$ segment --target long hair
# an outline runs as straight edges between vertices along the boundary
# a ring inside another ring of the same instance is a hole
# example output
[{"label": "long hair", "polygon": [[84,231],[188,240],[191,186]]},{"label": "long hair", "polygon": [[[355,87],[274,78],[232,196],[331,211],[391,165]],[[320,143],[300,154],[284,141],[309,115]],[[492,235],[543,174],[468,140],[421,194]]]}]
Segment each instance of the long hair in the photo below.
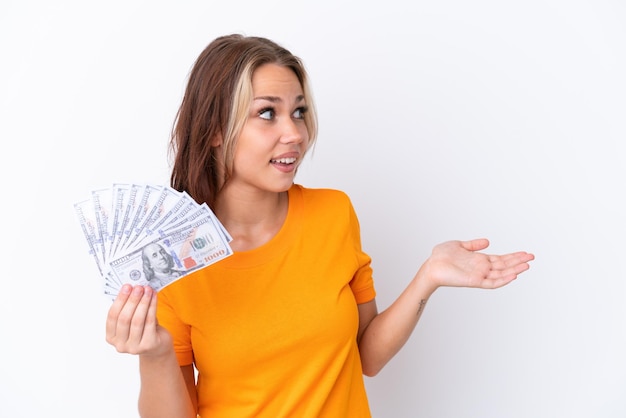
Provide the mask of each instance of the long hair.
[{"label": "long hair", "polygon": [[[216,38],[200,54],[191,70],[182,102],[176,116],[169,149],[174,156],[170,182],[173,188],[189,193],[198,203],[206,203],[213,209],[217,194],[231,176],[235,143],[247,119],[250,105],[253,99],[252,84],[252,75],[260,65],[271,63],[292,69],[301,85],[309,110],[304,116],[309,138],[309,149],[313,144],[317,135],[317,118],[306,71],[301,60],[286,49],[268,39],[259,37],[247,37],[237,34]],[[222,146],[216,148],[212,143],[220,137]],[[223,153],[218,158],[217,152]]]}]

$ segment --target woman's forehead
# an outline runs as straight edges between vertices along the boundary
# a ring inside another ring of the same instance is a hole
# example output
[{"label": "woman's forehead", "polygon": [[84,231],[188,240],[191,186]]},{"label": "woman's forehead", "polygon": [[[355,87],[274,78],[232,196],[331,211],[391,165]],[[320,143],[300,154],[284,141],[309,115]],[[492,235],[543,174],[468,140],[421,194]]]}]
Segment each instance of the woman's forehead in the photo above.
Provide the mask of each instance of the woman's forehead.
[{"label": "woman's forehead", "polygon": [[291,68],[274,64],[264,64],[255,70],[252,76],[252,87],[255,98],[260,97],[270,97],[287,95],[294,96],[303,96],[302,87],[297,76]]}]

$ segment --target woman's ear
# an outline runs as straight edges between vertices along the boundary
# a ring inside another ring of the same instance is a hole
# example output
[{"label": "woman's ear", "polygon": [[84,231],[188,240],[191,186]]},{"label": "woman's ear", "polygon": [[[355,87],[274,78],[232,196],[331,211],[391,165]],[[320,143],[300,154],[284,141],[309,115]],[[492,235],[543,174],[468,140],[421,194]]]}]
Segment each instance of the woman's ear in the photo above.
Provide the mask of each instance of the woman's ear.
[{"label": "woman's ear", "polygon": [[210,142],[210,146],[214,147],[218,147],[222,145],[223,143],[223,139],[221,133],[220,134],[216,134],[211,140]]}]

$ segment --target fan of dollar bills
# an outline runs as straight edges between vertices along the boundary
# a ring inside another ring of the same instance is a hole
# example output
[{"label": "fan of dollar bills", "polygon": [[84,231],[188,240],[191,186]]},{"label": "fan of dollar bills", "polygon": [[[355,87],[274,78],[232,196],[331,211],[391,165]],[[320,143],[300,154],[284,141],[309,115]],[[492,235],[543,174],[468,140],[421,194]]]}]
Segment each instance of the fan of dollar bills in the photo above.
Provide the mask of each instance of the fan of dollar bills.
[{"label": "fan of dollar bills", "polygon": [[104,280],[104,294],[114,299],[122,285],[126,283],[148,285],[157,290],[196,270],[214,263],[232,254],[230,245],[231,237],[208,206],[196,203],[187,193],[178,191],[166,186],[118,183],[111,187],[91,191],[90,197],[73,205],[90,252]]}]

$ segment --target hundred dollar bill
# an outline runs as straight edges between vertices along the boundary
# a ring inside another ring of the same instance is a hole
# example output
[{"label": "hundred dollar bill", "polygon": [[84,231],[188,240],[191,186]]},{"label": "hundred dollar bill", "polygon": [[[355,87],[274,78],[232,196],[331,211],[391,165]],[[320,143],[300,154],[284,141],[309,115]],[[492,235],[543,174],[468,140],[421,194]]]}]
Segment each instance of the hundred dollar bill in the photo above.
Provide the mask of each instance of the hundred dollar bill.
[{"label": "hundred dollar bill", "polygon": [[163,230],[168,229],[169,226],[178,223],[186,217],[188,213],[198,208],[198,204],[190,197],[188,197],[180,208],[170,217],[162,223],[160,223],[159,227],[153,227],[152,230]]},{"label": "hundred dollar bill", "polygon": [[107,257],[111,257],[114,252],[114,245],[116,241],[122,233],[121,226],[122,219],[124,212],[124,208],[125,208],[129,198],[130,185],[126,184],[114,183],[111,188],[112,192],[111,218],[109,234],[111,241]]},{"label": "hundred dollar bill", "polygon": [[[161,235],[166,234],[170,231],[179,228],[183,225],[193,222],[198,218],[208,216],[216,218],[215,215],[205,202],[204,204],[198,206],[192,210],[188,212],[184,218],[176,222],[173,222],[167,225],[161,230],[158,231]],[[232,237],[226,231],[222,224],[218,222],[218,230],[222,236],[224,240],[228,242],[232,242]]]},{"label": "hundred dollar bill", "polygon": [[199,204],[185,192],[181,192],[169,187],[120,183],[114,183],[110,189],[92,190],[90,198],[74,204],[74,208],[91,255],[94,259],[102,277],[104,294],[114,300],[124,283],[147,284],[158,290],[175,280],[232,254],[229,244],[233,239],[216,216],[206,204]]},{"label": "hundred dollar bill", "polygon": [[92,191],[93,209],[96,221],[97,228],[99,236],[99,240],[102,244],[103,258],[105,260],[109,253],[111,241],[109,226],[110,221],[109,221],[112,203],[111,200],[112,196],[112,192],[110,188],[106,188]]},{"label": "hundred dollar bill", "polygon": [[187,213],[186,216],[176,222],[171,223],[165,226],[159,233],[163,234],[168,232],[179,228],[184,225],[194,221],[199,218],[205,217],[209,217],[213,215],[211,211],[206,204],[197,206],[192,210]]},{"label": "hundred dollar bill", "polygon": [[147,205],[147,212],[140,224],[136,227],[132,237],[126,247],[128,249],[133,249],[138,238],[143,237],[152,225],[161,217],[172,209],[181,198],[181,194],[175,190],[168,187],[163,187],[153,203],[149,198]]},{"label": "hundred dollar bill", "polygon": [[97,223],[95,217],[92,198],[74,204],[74,209],[89,249],[89,254],[93,256],[97,267],[100,273],[103,274],[103,266],[106,259],[102,256],[103,252],[101,243],[99,241],[97,230]]},{"label": "hundred dollar bill", "polygon": [[130,225],[128,225],[124,232],[124,240],[121,247],[124,251],[129,245],[134,236],[138,234],[142,221],[152,207],[158,199],[158,195],[161,189],[162,188],[150,185],[144,185],[140,200],[137,204],[134,212],[132,215],[132,219]]},{"label": "hundred dollar bill", "polygon": [[182,192],[177,200],[171,208],[163,213],[163,215],[145,227],[141,239],[134,246],[142,246],[160,236],[154,234],[162,231],[164,226],[191,210],[197,205],[186,192]]},{"label": "hundred dollar bill", "polygon": [[142,188],[142,186],[135,184],[131,184],[128,191],[128,195],[127,200],[125,197],[125,205],[121,216],[121,220],[118,231],[116,231],[114,248],[112,248],[112,255],[117,254],[123,240],[133,212],[134,212],[137,205],[137,196]]},{"label": "hundred dollar bill", "polygon": [[162,237],[110,262],[106,273],[110,278],[111,282],[126,283],[137,285],[148,285],[158,290],[196,270],[214,263],[231,255],[232,251],[212,216],[199,217],[193,222],[170,232]]}]

